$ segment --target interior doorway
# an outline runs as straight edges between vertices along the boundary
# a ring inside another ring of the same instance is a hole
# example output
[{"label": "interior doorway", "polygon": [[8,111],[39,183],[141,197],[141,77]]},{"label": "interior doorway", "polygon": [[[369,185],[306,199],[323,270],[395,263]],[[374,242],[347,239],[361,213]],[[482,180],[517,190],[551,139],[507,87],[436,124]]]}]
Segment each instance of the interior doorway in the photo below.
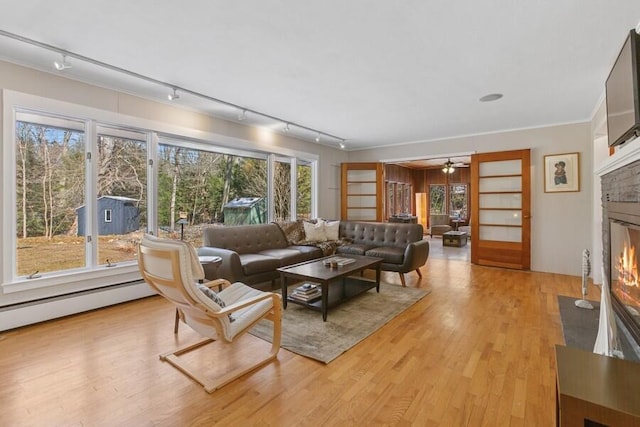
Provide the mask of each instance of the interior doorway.
[{"label": "interior doorway", "polygon": [[[471,201],[471,174],[470,170],[471,153],[459,153],[428,158],[388,162],[384,163],[385,197],[385,214],[384,221],[394,221],[400,194],[390,189],[409,188],[413,191],[409,206],[406,196],[402,198],[405,211],[401,214],[414,216],[414,221],[423,225],[425,236],[431,243],[430,258],[441,258],[466,262],[471,261],[470,228],[470,220],[473,207]],[[442,234],[446,232],[467,233],[463,240],[446,240]]]}]

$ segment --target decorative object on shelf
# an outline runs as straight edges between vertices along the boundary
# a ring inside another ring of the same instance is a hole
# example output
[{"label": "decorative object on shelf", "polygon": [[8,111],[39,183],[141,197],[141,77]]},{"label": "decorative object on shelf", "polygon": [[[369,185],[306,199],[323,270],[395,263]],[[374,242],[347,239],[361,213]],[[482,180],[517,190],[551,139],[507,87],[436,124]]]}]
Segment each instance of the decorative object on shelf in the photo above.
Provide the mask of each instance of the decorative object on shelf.
[{"label": "decorative object on shelf", "polygon": [[575,306],[580,308],[589,309],[594,309],[593,305],[586,299],[588,290],[588,277],[591,271],[590,258],[590,252],[588,249],[584,249],[582,259],[582,299],[575,301]]},{"label": "decorative object on shelf", "polygon": [[617,336],[617,327],[613,310],[611,304],[610,294],[608,280],[603,268],[602,274],[603,280],[601,288],[600,314],[598,331],[594,347],[593,352],[598,354],[620,358],[624,358],[622,351],[621,351]]},{"label": "decorative object on shelf", "polygon": [[579,167],[579,153],[569,153],[544,156],[544,191],[547,193],[562,192],[580,192]]}]

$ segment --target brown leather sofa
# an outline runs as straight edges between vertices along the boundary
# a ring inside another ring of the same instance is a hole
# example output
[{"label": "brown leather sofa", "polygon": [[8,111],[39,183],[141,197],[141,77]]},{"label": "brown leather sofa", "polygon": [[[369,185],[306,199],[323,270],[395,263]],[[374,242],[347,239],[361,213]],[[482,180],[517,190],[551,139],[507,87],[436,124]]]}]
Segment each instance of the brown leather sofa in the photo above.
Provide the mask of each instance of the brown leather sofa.
[{"label": "brown leather sofa", "polygon": [[308,260],[322,257],[322,252],[317,246],[291,245],[278,225],[274,223],[263,224],[232,226],[211,226],[204,229],[203,234],[203,246],[198,249],[198,256],[218,256],[222,257],[222,262],[216,273],[219,278],[223,278],[233,282],[239,281],[257,288],[266,288],[257,285],[270,281],[272,288],[280,273],[275,270],[280,267]]},{"label": "brown leather sofa", "polygon": [[[235,226],[211,226],[204,229],[203,236],[203,246],[197,250],[199,256],[221,256],[222,262],[217,272],[217,276],[234,282],[239,281],[257,288],[265,288],[264,282],[271,282],[271,287],[275,286],[275,279],[280,278],[276,268],[322,257],[323,251],[311,243],[291,244],[278,224],[266,224]],[[421,224],[381,223],[341,221],[339,227],[340,243],[337,247],[337,253],[383,257],[382,270],[399,272],[403,286],[405,282],[403,274],[415,270],[420,275],[419,267],[425,264],[428,257],[429,249],[429,242],[423,239],[423,230]]]},{"label": "brown leather sofa", "polygon": [[358,222],[351,221],[340,221],[339,237],[351,243],[338,246],[336,252],[340,254],[348,254],[363,255],[383,258],[381,269],[385,271],[394,271],[399,273],[402,285],[405,286],[405,279],[404,274],[415,270],[420,277],[422,277],[419,268],[426,263],[429,253],[429,242],[423,239],[423,228],[421,224],[390,223]]}]

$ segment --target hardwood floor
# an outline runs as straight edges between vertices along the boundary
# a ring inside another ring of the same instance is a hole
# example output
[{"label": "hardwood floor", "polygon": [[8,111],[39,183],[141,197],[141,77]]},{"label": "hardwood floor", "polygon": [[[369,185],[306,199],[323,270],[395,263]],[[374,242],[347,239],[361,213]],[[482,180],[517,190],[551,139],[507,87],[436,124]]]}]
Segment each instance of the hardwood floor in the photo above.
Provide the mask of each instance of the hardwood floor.
[{"label": "hardwood floor", "polygon": [[[276,361],[212,394],[157,357],[161,353],[197,338],[196,334],[183,324],[177,337],[173,333],[173,309],[158,296],[48,322],[0,333],[0,426],[130,426],[240,425],[281,426],[305,425],[486,426],[550,426],[555,420],[555,374],[554,345],[563,343],[556,294],[579,296],[580,281],[578,277],[480,267],[457,261],[429,258],[420,283],[416,274],[407,274],[407,285],[432,289],[431,294],[327,366],[282,349]],[[269,344],[249,335],[242,338],[244,347],[234,356],[216,354],[212,345],[193,354],[193,363],[220,368]],[[383,280],[400,285],[398,274],[384,273]],[[595,287],[589,291],[590,297],[600,294]]]}]

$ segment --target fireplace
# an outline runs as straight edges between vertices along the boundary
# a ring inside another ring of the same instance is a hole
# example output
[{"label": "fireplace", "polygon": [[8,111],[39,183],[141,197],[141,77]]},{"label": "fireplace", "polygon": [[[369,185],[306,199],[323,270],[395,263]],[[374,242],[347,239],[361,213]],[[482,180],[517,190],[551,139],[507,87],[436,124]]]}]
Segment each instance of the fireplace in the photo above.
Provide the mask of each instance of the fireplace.
[{"label": "fireplace", "polygon": [[612,305],[618,315],[638,343],[640,343],[640,214],[640,203],[609,203],[607,211],[609,219],[609,273]]}]

